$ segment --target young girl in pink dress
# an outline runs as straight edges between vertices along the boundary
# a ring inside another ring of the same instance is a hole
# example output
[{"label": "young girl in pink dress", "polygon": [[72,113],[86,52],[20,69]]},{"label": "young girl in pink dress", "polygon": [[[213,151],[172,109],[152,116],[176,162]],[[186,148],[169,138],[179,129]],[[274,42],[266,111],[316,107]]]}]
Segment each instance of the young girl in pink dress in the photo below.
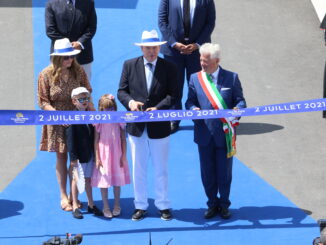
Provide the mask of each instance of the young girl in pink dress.
[{"label": "young girl in pink dress", "polygon": [[[114,216],[119,216],[121,212],[120,201],[120,187],[126,184],[130,184],[130,178],[128,164],[126,157],[126,141],[124,128],[125,124],[113,123],[107,124],[95,124],[95,133],[94,138],[96,163],[91,180],[92,186],[101,188],[101,192],[103,203],[103,213],[105,217],[110,218]],[[113,95],[105,94],[99,99],[99,111],[115,111],[118,109]],[[112,212],[111,212],[108,201],[108,188],[113,186],[114,198],[114,207]]]}]

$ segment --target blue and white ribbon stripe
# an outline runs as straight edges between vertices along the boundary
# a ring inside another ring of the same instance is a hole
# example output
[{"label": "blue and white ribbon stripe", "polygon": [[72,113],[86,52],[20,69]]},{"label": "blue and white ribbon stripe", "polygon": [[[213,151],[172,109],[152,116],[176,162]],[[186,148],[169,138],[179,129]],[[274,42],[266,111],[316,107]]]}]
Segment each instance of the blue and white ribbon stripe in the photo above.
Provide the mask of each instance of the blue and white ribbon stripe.
[{"label": "blue and white ribbon stripe", "polygon": [[70,52],[74,51],[74,48],[70,47],[68,48],[58,49],[54,49],[54,53],[63,53]]},{"label": "blue and white ribbon stripe", "polygon": [[106,111],[53,111],[31,110],[0,110],[0,125],[50,125],[73,124],[113,123],[144,122],[166,121],[177,120],[187,120],[206,119],[232,117],[257,116],[283,114],[304,112],[321,111],[326,110],[326,99],[316,99],[312,100],[308,100],[290,103],[286,103],[261,106],[235,110],[161,110],[146,112],[116,111],[118,112]]}]

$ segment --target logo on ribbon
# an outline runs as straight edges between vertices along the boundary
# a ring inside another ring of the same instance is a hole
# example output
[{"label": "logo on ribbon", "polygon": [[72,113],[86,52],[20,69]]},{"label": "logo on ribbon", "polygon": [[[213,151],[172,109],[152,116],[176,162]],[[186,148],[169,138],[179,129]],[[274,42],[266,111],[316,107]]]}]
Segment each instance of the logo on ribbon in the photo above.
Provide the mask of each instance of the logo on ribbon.
[{"label": "logo on ribbon", "polygon": [[136,119],[139,117],[130,112],[126,112],[124,116],[121,116],[121,118],[128,122],[136,120]]},{"label": "logo on ribbon", "polygon": [[15,122],[17,124],[22,124],[26,122],[26,121],[30,119],[26,117],[24,117],[23,113],[19,112],[17,112],[15,116],[16,116],[15,118],[11,118],[11,120]]},{"label": "logo on ribbon", "polygon": [[232,115],[234,117],[240,117],[245,111],[246,110],[237,109],[235,110],[229,111],[228,113]]}]

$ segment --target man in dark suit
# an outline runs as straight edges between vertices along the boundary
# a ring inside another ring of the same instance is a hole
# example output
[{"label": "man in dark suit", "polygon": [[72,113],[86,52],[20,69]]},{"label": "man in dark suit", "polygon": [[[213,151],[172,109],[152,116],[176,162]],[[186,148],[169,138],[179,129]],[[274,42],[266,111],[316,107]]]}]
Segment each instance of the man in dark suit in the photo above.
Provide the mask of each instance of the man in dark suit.
[{"label": "man in dark suit", "polygon": [[[118,91],[118,99],[124,105],[127,110],[136,111],[148,111],[165,109],[169,109],[174,103],[176,94],[176,70],[175,65],[157,56],[159,55],[160,45],[166,43],[160,41],[156,31],[152,30],[151,32],[144,31],[142,35],[142,41],[135,44],[141,47],[143,56],[128,60],[124,64]],[[127,130],[132,156],[135,205],[135,211],[131,220],[138,221],[145,217],[148,206],[147,186],[146,182],[147,178],[147,163],[150,155],[154,168],[155,206],[159,209],[163,220],[170,220],[172,216],[170,210],[170,204],[168,199],[167,172],[168,153],[170,129],[170,122],[163,122],[135,123],[127,123]]]},{"label": "man in dark suit", "polygon": [[[231,203],[229,199],[230,189],[232,177],[232,165],[233,159],[232,157],[235,153],[235,126],[238,122],[238,118],[225,118],[221,119],[216,119],[194,120],[194,140],[197,144],[200,158],[201,175],[202,181],[208,201],[208,208],[204,216],[206,218],[211,218],[219,214],[224,219],[230,218],[231,214],[228,209]],[[220,49],[218,44],[212,44],[208,43],[200,46],[200,60],[202,71],[191,75],[189,86],[188,98],[186,102],[186,108],[192,110],[221,109],[246,108],[246,103],[242,92],[242,88],[237,74],[226,70],[219,66],[220,56]]]},{"label": "man in dark suit", "polygon": [[97,26],[97,18],[94,5],[94,0],[49,0],[46,5],[45,12],[46,34],[51,40],[51,54],[53,51],[53,46],[56,39],[68,38],[71,42],[74,49],[79,49],[83,51],[77,56],[78,63],[82,65],[90,81],[91,77],[91,64],[93,60],[93,56],[92,39],[95,34]]},{"label": "man in dark suit", "polygon": [[[182,109],[182,101],[185,73],[185,71],[188,82],[191,74],[200,71],[199,54],[198,50],[200,45],[211,41],[211,34],[215,26],[215,19],[216,17],[214,1],[212,0],[161,0],[159,5],[158,24],[164,40],[167,40],[167,45],[162,46],[161,51],[165,59],[176,64],[178,69],[178,95],[176,99],[176,102],[173,107],[175,109]],[[180,121],[173,121],[171,125],[172,132],[177,131]]]}]

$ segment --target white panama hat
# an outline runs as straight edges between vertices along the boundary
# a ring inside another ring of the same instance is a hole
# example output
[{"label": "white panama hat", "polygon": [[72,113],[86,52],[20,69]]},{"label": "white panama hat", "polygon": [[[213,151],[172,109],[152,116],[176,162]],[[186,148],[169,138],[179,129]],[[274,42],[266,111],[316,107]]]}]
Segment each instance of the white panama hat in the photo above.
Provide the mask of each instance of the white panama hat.
[{"label": "white panama hat", "polygon": [[82,50],[74,49],[72,46],[68,38],[62,38],[64,39],[59,39],[55,41],[54,46],[54,52],[51,54],[49,55],[54,56],[67,56],[76,55],[80,53],[81,51]]},{"label": "white panama hat", "polygon": [[76,87],[78,88],[73,89],[71,93],[71,98],[73,98],[73,97],[83,93],[91,94],[90,93],[85,87]]},{"label": "white panama hat", "polygon": [[158,35],[155,29],[150,31],[143,31],[140,43],[135,43],[135,45],[140,46],[158,46],[166,43],[168,41],[160,41],[159,37],[158,39]]}]

